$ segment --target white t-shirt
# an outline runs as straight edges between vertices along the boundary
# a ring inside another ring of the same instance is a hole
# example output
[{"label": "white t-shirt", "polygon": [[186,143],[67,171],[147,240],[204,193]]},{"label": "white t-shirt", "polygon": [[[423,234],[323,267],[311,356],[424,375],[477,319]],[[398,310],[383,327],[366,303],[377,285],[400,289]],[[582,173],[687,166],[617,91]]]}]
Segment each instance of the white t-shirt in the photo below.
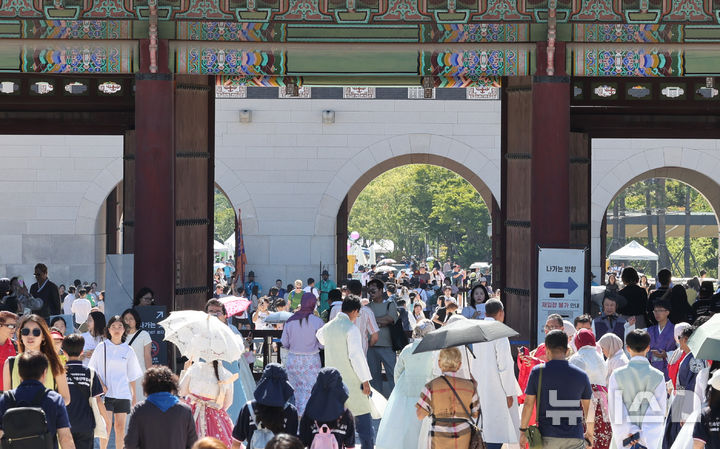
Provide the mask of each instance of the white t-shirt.
[{"label": "white t-shirt", "polygon": [[317,297],[315,298],[319,298],[319,293],[317,289],[318,288],[313,287],[311,288],[310,286],[306,286],[303,290],[303,292],[308,293],[312,292],[311,293]]},{"label": "white t-shirt", "polygon": [[79,324],[85,323],[92,308],[90,301],[85,298],[78,298],[73,301],[71,308],[71,312],[75,315],[75,322]]},{"label": "white t-shirt", "polygon": [[[90,332],[86,332],[81,335],[84,339],[84,344],[83,351],[94,351],[99,343],[103,340],[103,336],[93,337]],[[89,363],[89,359],[84,358],[83,361],[83,365],[87,367]]]},{"label": "white t-shirt", "polygon": [[[145,366],[144,351],[145,346],[152,343],[152,339],[148,332],[143,330],[139,330],[135,333],[126,335],[126,341],[128,344],[132,341],[131,347],[135,353],[137,359],[140,366],[144,372],[147,367]],[[138,331],[140,335],[133,339]]]},{"label": "white t-shirt", "polygon": [[[106,340],[98,344],[90,360],[89,367],[95,370],[101,378],[108,389],[106,396],[110,398],[132,400],[132,395],[130,388],[130,382],[135,381],[143,376],[143,372],[140,366],[134,351],[125,343],[116,345],[108,340]],[[107,356],[105,359],[105,352],[107,349]]]},{"label": "white t-shirt", "polygon": [[72,314],[72,305],[75,299],[75,295],[73,294],[70,294],[66,295],[63,301],[63,313],[67,315]]}]

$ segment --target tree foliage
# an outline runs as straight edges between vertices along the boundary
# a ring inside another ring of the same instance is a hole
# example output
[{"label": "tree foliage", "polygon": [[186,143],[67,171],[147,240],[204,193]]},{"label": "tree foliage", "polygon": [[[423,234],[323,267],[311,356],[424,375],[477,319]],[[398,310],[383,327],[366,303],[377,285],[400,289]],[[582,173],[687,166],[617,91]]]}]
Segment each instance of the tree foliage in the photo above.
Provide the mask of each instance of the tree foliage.
[{"label": "tree foliage", "polygon": [[432,255],[442,258],[449,257],[466,266],[475,261],[491,261],[491,243],[487,233],[490,217],[488,209],[478,192],[463,178],[451,171],[438,166],[419,164],[399,167],[382,174],[368,184],[356,200],[349,215],[349,231],[358,231],[363,239],[375,241],[389,238],[396,244],[392,257],[412,256],[425,257]]},{"label": "tree foliage", "polygon": [[229,238],[235,230],[235,213],[229,200],[221,190],[215,188],[214,199],[214,238],[218,241],[223,242]]},{"label": "tree foliage", "polygon": [[[627,213],[647,213],[647,207],[646,198],[650,199],[650,213],[653,217],[657,215],[657,209],[662,208],[669,212],[685,212],[685,194],[690,186],[690,212],[715,212],[702,194],[691,186],[675,179],[666,178],[664,184],[665,188],[664,203],[659,202],[663,195],[658,195],[658,186],[662,184],[656,179],[650,179],[638,182],[630,186],[615,198],[608,209],[608,212],[612,211],[615,201],[622,200],[624,192],[624,204]],[[690,238],[690,251],[692,255],[690,272],[696,273],[703,269],[712,277],[717,277],[718,269],[718,238],[702,237]],[[681,276],[685,269],[683,253],[684,247],[684,237],[668,237],[666,243],[667,250],[672,266],[682,270],[675,273]],[[654,251],[656,242],[652,243],[646,238],[633,238]],[[657,238],[657,228],[653,227],[654,238]],[[608,236],[608,243],[612,237]]]}]

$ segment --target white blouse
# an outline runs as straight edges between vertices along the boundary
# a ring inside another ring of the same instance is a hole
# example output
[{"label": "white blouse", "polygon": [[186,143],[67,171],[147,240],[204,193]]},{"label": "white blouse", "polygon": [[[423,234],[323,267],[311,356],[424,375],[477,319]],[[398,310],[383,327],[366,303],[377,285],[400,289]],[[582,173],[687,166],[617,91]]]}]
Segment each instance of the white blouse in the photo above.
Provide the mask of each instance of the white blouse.
[{"label": "white blouse", "polygon": [[584,371],[588,376],[591,384],[595,385],[606,386],[607,384],[607,365],[602,355],[598,354],[596,348],[593,346],[584,346],[578,350],[575,354],[570,357],[569,362]]},{"label": "white blouse", "polygon": [[212,363],[202,362],[196,362],[181,375],[179,389],[180,396],[186,396],[190,394],[203,398],[207,398],[217,403],[220,408],[229,408],[232,403],[233,395],[233,382],[236,376],[223,367],[222,363],[218,363],[218,371],[219,379],[216,377],[214,368]]}]

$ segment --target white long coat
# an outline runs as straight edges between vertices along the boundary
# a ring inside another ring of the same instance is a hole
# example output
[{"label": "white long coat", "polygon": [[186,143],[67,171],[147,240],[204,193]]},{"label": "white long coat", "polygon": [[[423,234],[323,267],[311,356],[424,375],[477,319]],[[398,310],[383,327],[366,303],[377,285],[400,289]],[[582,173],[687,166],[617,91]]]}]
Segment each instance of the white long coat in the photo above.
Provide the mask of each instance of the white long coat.
[{"label": "white long coat", "polygon": [[[514,362],[512,358],[509,340],[505,338],[496,341],[473,344],[473,350],[476,358],[470,357],[471,372],[478,383],[478,394],[481,405],[483,438],[487,443],[517,443],[519,439],[520,416],[518,407],[517,396],[522,393],[514,373]],[[513,405],[508,409],[506,396],[514,397]]]}]

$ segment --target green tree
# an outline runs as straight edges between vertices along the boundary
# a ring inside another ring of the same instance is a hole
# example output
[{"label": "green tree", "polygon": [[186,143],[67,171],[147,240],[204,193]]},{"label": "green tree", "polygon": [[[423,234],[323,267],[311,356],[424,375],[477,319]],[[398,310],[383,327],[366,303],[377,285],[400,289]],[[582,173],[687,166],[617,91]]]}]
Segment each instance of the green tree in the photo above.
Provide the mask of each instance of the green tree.
[{"label": "green tree", "polygon": [[429,247],[431,253],[440,258],[451,257],[466,266],[475,261],[490,261],[491,246],[487,231],[490,220],[489,211],[477,191],[464,179],[452,171],[432,165],[417,164],[398,167],[379,176],[368,184],[355,201],[349,216],[349,230],[358,231],[364,239],[373,240],[389,239],[395,243],[396,251],[391,255],[395,258],[412,255],[424,257]]},{"label": "green tree", "polygon": [[235,213],[229,200],[221,190],[215,188],[214,199],[214,239],[223,242],[229,238],[235,230],[236,225],[235,220]]}]

